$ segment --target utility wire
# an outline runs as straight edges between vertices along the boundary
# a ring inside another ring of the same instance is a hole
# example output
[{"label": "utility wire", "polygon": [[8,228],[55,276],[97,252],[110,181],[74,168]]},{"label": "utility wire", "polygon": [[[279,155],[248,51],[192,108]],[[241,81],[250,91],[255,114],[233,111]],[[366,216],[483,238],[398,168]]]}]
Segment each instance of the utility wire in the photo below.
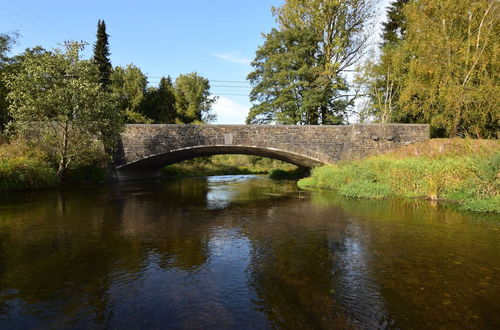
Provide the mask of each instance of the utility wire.
[{"label": "utility wire", "polygon": [[[246,81],[242,80],[221,80],[207,79],[211,82],[224,83],[241,83],[250,84]],[[154,78],[159,79],[166,77],[164,76],[160,76],[146,75],[146,77],[156,79]]]},{"label": "utility wire", "polygon": [[74,38],[74,35],[70,32],[64,29],[52,22],[42,17],[22,6],[12,1],[8,0],[9,3],[13,5],[22,10],[28,14],[39,19],[39,20],[43,21],[47,24],[52,26],[57,29],[61,32],[73,38]]},{"label": "utility wire", "polygon": [[[29,24],[36,27],[41,30],[46,31],[44,32],[49,34],[48,35],[52,36],[54,33],[43,26],[24,17],[9,9],[4,7],[0,7],[0,10],[4,11],[11,19],[13,15],[24,21]],[[23,27],[26,28],[26,26]]]},{"label": "utility wire", "polygon": [[247,96],[247,97],[250,95],[246,94],[239,94],[223,93],[213,93],[213,95],[218,96]]},{"label": "utility wire", "polygon": [[59,42],[55,40],[50,37],[49,37],[39,32],[41,31],[37,31],[16,21],[9,17],[3,16],[5,15],[0,14],[0,17],[2,17],[5,19],[10,21],[21,28],[25,29],[34,33],[38,35],[43,36],[49,40],[55,43]]}]

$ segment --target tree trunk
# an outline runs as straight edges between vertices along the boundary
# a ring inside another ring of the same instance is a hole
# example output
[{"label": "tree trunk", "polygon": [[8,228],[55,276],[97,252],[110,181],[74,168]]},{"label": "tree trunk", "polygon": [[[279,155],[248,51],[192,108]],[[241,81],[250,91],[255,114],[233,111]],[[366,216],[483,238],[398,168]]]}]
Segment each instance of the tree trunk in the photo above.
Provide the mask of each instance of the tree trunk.
[{"label": "tree trunk", "polygon": [[61,153],[61,157],[59,163],[58,172],[57,172],[59,179],[60,182],[63,183],[65,182],[67,169],[69,163],[68,152],[68,124],[66,123],[63,130],[62,135],[63,133],[63,141]]}]

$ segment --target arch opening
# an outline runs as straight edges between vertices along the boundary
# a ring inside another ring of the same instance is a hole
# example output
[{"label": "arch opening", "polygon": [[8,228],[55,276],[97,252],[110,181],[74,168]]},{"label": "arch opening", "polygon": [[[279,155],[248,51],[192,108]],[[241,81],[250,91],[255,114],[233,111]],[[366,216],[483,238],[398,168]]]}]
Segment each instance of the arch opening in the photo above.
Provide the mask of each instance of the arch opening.
[{"label": "arch opening", "polygon": [[315,166],[324,165],[321,161],[301,155],[281,150],[269,148],[241,146],[222,146],[200,146],[184,148],[150,156],[116,167],[116,179],[123,181],[136,180],[161,177],[160,168],[194,158],[224,154],[236,154],[260,156],[279,160],[296,165],[300,167],[310,168]]}]

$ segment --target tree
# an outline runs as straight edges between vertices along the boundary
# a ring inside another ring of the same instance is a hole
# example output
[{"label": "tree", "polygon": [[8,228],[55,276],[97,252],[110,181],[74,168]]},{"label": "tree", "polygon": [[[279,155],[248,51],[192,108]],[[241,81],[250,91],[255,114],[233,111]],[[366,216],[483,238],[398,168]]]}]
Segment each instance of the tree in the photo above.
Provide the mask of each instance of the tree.
[{"label": "tree", "polygon": [[387,10],[387,21],[382,23],[383,28],[382,39],[383,39],[382,46],[395,45],[405,38],[406,35],[407,21],[406,17],[403,11],[404,6],[412,0],[396,0],[392,2]]},{"label": "tree", "polygon": [[141,112],[156,123],[171,124],[175,123],[175,120],[177,116],[175,105],[175,93],[171,78],[169,77],[161,77],[158,87],[151,87],[147,89],[144,100],[141,105]]},{"label": "tree", "polygon": [[111,94],[103,91],[100,84],[98,68],[93,62],[79,59],[80,44],[72,43],[67,45],[66,53],[57,50],[53,53],[44,53],[38,56],[28,56],[21,64],[18,72],[8,75],[6,82],[9,89],[8,98],[10,102],[9,112],[13,119],[10,126],[18,135],[43,148],[56,157],[59,165],[58,170],[59,177],[63,180],[67,169],[72,161],[98,141],[110,146],[110,139],[116,137],[122,127],[121,116],[118,111],[110,111],[116,106]]},{"label": "tree", "polygon": [[10,51],[11,47],[15,42],[17,38],[17,35],[0,34],[0,132],[10,119],[8,113],[8,104],[7,96],[8,90],[3,79],[10,70],[10,66],[13,60],[6,55]]},{"label": "tree", "polygon": [[125,113],[127,123],[152,123],[152,120],[141,113],[141,105],[145,97],[147,84],[147,77],[138,67],[132,64],[128,64],[125,68],[119,66],[114,68],[111,75],[111,91],[118,97],[118,108]]},{"label": "tree", "polygon": [[108,90],[111,83],[110,79],[112,68],[111,62],[109,58],[110,53],[109,50],[109,45],[108,38],[109,36],[106,32],[106,26],[104,20],[99,20],[97,27],[97,33],[96,35],[97,39],[94,45],[94,55],[93,59],[97,65],[99,69],[100,77],[100,81],[104,90]]},{"label": "tree", "polygon": [[499,64],[499,45],[500,28],[498,22],[498,2],[491,0],[444,0],[440,1],[420,0],[411,3],[404,8],[408,20],[406,38],[402,46],[402,51],[410,55],[408,70],[400,96],[400,115],[418,118],[419,122],[430,123],[435,133],[444,136],[463,136],[467,135],[479,137],[494,136],[498,134],[500,117],[497,107],[500,103]]},{"label": "tree", "polygon": [[216,115],[211,112],[212,105],[217,99],[216,97],[212,97],[210,93],[210,87],[209,80],[194,72],[189,74],[181,75],[176,79],[174,87],[175,95],[175,104],[177,115],[176,122],[188,124],[195,123],[208,123],[213,121],[216,119]]},{"label": "tree", "polygon": [[[248,122],[263,123],[269,122],[309,124],[339,124],[345,121],[348,107],[353,104],[354,98],[349,98],[345,95],[349,88],[345,74],[346,70],[362,56],[369,37],[369,23],[374,13],[374,6],[372,0],[309,0],[286,0],[284,5],[272,10],[279,24],[279,30],[275,30],[265,36],[265,43],[257,52],[253,65],[255,69],[248,77],[253,86],[251,98],[255,103],[247,119]],[[284,97],[280,96],[282,92],[286,93]]]},{"label": "tree", "polygon": [[[343,101],[341,96],[335,94],[341,89],[345,91],[345,81],[341,80],[337,81],[337,90],[331,86],[325,92],[321,73],[323,68],[316,57],[318,50],[317,38],[310,30],[294,28],[281,31],[274,29],[267,35],[264,45],[257,50],[255,59],[252,64],[256,70],[247,76],[253,86],[250,96],[251,101],[255,103],[248,114],[247,123],[262,124],[273,122],[284,124],[317,124],[320,118],[319,109],[336,109],[328,114],[332,116],[328,119],[324,113],[321,117],[322,123],[341,121],[343,117],[333,118],[342,114],[342,105],[339,110],[334,107],[333,102]],[[340,88],[339,84],[344,84],[344,88]]]}]

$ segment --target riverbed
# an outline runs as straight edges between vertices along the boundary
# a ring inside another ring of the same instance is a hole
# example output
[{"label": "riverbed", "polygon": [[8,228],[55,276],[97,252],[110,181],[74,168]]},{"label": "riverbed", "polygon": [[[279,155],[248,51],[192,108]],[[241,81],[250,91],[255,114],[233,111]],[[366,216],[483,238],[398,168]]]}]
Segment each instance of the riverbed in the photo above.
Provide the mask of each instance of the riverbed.
[{"label": "riverbed", "polygon": [[348,329],[397,328],[408,329],[500,329],[500,220],[492,216],[462,212],[452,205],[419,200],[395,199],[376,201],[343,198],[332,192],[300,192],[293,181],[275,181],[260,176],[240,175],[125,183],[109,186],[90,186],[71,189],[15,193],[0,197],[0,329],[52,328],[123,328],[222,329],[301,328]]}]

